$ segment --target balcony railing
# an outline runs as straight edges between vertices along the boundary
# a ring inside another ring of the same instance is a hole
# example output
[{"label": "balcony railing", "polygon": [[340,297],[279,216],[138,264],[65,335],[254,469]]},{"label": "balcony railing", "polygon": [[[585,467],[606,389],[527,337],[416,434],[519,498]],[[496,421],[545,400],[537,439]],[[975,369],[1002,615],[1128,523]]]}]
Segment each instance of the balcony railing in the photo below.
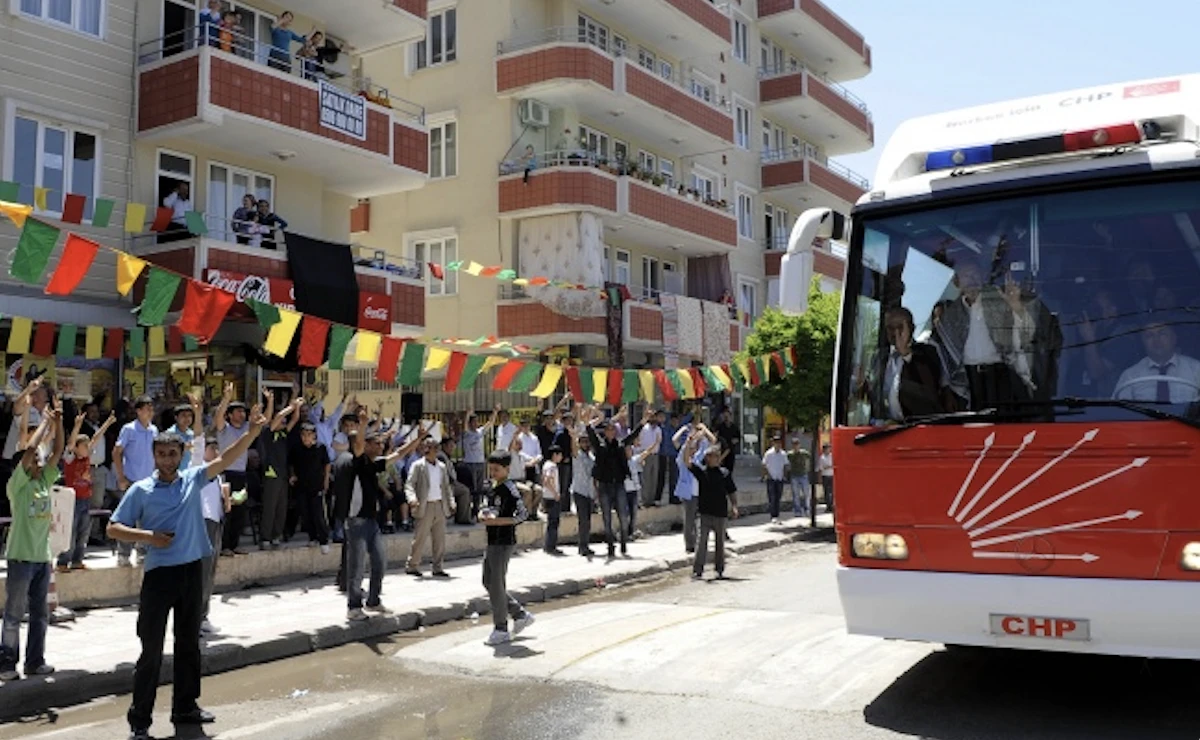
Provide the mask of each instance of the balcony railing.
[{"label": "balcony railing", "polygon": [[702,88],[708,85],[694,77],[684,75],[675,64],[671,64],[671,74],[664,74],[661,65],[653,69],[640,65],[636,55],[630,55],[627,48],[613,43],[611,34],[601,38],[582,31],[576,27],[551,27],[530,32],[497,43],[497,56],[557,43],[569,43],[586,44],[614,59],[626,58],[646,72],[686,93],[691,97],[715,109],[730,113],[732,108],[727,96],[718,89],[713,90],[713,99],[707,99],[697,91]]},{"label": "balcony railing", "polygon": [[817,73],[801,64],[794,65],[790,64],[783,64],[758,69],[758,79],[768,79],[785,75],[806,72],[812,77],[814,77],[845,100],[860,110],[871,120],[872,116],[867,104],[841,85],[828,79],[825,75]]},{"label": "balcony railing", "polygon": [[[278,49],[270,44],[236,32],[214,31],[212,25],[204,24],[187,28],[140,44],[138,48],[138,65],[145,66],[193,49],[207,47],[313,83],[322,80],[382,107],[388,108],[420,125],[425,123],[425,108],[417,103],[392,96],[387,89],[376,85],[370,79],[332,69],[333,65],[305,55],[305,48],[293,53],[289,50]],[[338,50],[337,55],[348,55],[346,51]]]},{"label": "balcony railing", "polygon": [[[699,300],[712,302],[708,299],[695,296],[688,296],[670,291],[638,285],[628,285],[633,301],[643,304],[654,305],[661,305],[661,296],[674,294],[683,297],[691,297]],[[501,300],[523,300],[536,298],[523,286],[519,286],[508,283],[503,283],[497,286],[497,297]],[[731,318],[736,318],[736,306],[729,306]]]},{"label": "balcony railing", "polygon": [[780,149],[764,150],[760,156],[762,165],[805,159],[809,159],[845,180],[865,190],[870,189],[869,181],[864,177],[837,162],[821,157],[813,152],[810,144],[805,146],[787,147]]}]

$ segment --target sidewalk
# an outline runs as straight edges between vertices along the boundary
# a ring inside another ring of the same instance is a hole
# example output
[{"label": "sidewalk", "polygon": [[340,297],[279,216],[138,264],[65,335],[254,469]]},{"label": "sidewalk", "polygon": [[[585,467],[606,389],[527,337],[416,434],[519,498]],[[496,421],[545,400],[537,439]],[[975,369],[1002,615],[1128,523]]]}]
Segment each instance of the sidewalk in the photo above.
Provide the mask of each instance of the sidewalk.
[{"label": "sidewalk", "polygon": [[[449,579],[415,578],[393,566],[384,580],[383,601],[396,614],[353,624],[346,620],[346,597],[337,591],[330,577],[311,578],[282,587],[245,590],[214,597],[210,619],[220,632],[203,641],[205,675],[335,647],[345,643],[479,615],[482,620],[489,611],[478,559],[448,562]],[[78,704],[99,696],[130,691],[139,645],[136,635],[136,606],[78,611],[76,621],[51,627],[47,640],[47,660],[59,670],[45,679],[25,679],[0,685],[0,720],[50,708]],[[680,533],[642,538],[631,543],[629,559],[582,558],[566,547],[569,557],[554,558],[536,549],[518,551],[509,570],[509,586],[524,603],[534,603],[691,566]],[[743,554],[820,536],[821,530],[807,528],[808,519],[786,518],[780,525],[770,525],[763,514],[740,519],[731,529],[730,553]],[[173,676],[170,654],[163,666],[164,684]],[[822,528],[833,525],[829,515],[820,515]]]}]

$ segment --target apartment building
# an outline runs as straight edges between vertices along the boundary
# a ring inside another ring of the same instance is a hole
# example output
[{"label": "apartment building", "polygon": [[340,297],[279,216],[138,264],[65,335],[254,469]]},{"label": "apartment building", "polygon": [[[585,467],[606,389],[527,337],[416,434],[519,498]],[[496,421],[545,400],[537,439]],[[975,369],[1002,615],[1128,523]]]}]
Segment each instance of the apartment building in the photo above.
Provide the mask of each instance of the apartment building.
[{"label": "apartment building", "polygon": [[[362,67],[375,83],[425,104],[430,132],[430,181],[423,190],[368,198],[354,238],[367,251],[438,263],[468,260],[585,284],[620,283],[635,297],[623,308],[625,365],[648,367],[709,361],[742,347],[752,319],[775,294],[780,251],[799,211],[819,204],[847,208],[866,188],[867,182],[830,158],[872,147],[873,124],[867,107],[840,84],[870,72],[870,50],[860,34],[817,0],[739,0],[721,4],[700,0],[430,0],[427,33],[421,41],[370,55]],[[607,344],[602,306],[553,289],[527,292],[467,274],[448,274],[444,281],[426,275],[429,335],[460,337],[493,336],[553,349],[553,355],[604,367]],[[731,300],[743,313],[729,312],[726,348],[680,341],[678,321],[662,306],[664,294],[699,300],[706,318],[718,315],[705,305]],[[437,383],[427,384],[426,407],[490,406],[488,393],[438,400]],[[822,247],[815,264],[829,289],[839,286],[843,272],[842,258]],[[757,428],[757,418],[749,411],[743,426]],[[372,387],[364,377],[355,390]]]}]

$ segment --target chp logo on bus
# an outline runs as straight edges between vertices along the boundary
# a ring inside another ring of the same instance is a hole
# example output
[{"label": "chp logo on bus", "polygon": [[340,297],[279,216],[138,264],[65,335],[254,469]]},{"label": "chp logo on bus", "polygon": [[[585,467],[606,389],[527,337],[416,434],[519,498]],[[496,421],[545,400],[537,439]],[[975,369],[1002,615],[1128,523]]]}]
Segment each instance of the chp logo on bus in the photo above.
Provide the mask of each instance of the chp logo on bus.
[{"label": "chp logo on bus", "polygon": [[1036,430],[1027,433],[1013,452],[1005,458],[987,480],[972,488],[986,458],[1001,459],[991,453],[996,440],[996,431],[989,434],[946,513],[959,523],[970,539],[973,557],[979,559],[1008,559],[1026,561],[1042,561],[1048,568],[1050,561],[1070,560],[1092,563],[1100,558],[1091,552],[1067,553],[991,549],[1015,543],[1020,547],[1032,539],[1055,533],[1078,530],[1118,521],[1137,519],[1143,512],[1133,509],[1096,518],[1078,521],[1067,521],[1051,526],[1007,534],[995,534],[994,530],[1009,524],[1019,524],[1023,518],[1073,497],[1107,481],[1144,466],[1150,458],[1138,457],[1101,475],[1088,479],[1001,516],[993,516],[997,510],[1096,437],[1100,430],[1091,428],[1079,440],[1023,479],[997,485],[1008,469],[1021,456],[1036,437]]}]

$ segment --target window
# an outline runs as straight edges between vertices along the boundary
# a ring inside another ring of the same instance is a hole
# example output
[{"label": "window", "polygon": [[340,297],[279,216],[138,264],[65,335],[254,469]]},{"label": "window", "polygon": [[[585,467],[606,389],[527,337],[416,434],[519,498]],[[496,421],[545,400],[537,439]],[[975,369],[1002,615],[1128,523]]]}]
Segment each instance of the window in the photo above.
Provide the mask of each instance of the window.
[{"label": "window", "polygon": [[714,98],[715,85],[712,81],[700,74],[694,72],[690,85],[691,92],[693,96],[708,103],[712,102]]},{"label": "window", "polygon": [[736,59],[744,63],[748,60],[748,25],[743,21],[735,18],[734,23],[734,47],[733,52]]},{"label": "window", "polygon": [[659,65],[659,74],[664,80],[673,81],[674,78],[673,73],[673,65],[668,61],[664,60],[660,60]]},{"label": "window", "polygon": [[233,240],[236,234],[233,225],[234,214],[243,204],[243,198],[248,194],[256,200],[264,199],[274,205],[274,176],[230,166],[212,161],[209,165],[209,174],[205,214],[210,236],[217,239]]},{"label": "window", "polygon": [[663,176],[665,183],[668,188],[675,188],[675,169],[673,161],[665,158],[660,158],[659,163],[659,173]]},{"label": "window", "polygon": [[642,279],[643,295],[646,297],[653,297],[661,288],[660,280],[659,261],[657,258],[644,256],[642,259]]},{"label": "window", "polygon": [[416,64],[417,69],[435,66],[454,61],[456,57],[456,8],[449,8],[437,13],[432,13],[428,16],[426,37],[417,44],[416,53],[417,57]]},{"label": "window", "polygon": [[697,167],[692,174],[692,183],[691,187],[698,192],[702,198],[713,200],[719,200],[719,191],[716,184],[716,178],[714,174],[706,170],[702,170]]},{"label": "window", "polygon": [[[578,27],[578,40],[582,43],[587,43],[602,49],[608,50],[609,31],[607,27],[598,23],[589,17],[583,14],[579,14],[577,21]],[[624,46],[624,39],[620,41]]]},{"label": "window", "polygon": [[784,63],[785,57],[783,50],[774,44],[767,38],[760,39],[760,66],[763,72],[767,74],[776,74],[786,71]]},{"label": "window", "polygon": [[623,163],[628,161],[628,146],[626,142],[613,139],[613,160],[617,163]]},{"label": "window", "polygon": [[430,153],[429,162],[431,179],[447,178],[457,176],[457,122],[452,120],[437,124],[432,124],[429,131]]},{"label": "window", "polygon": [[100,37],[104,5],[103,0],[21,0],[20,9],[22,13],[44,20],[64,25],[85,34]]},{"label": "window", "polygon": [[629,285],[631,281],[631,257],[629,252],[618,248],[615,252],[615,262],[612,275],[612,281],[624,285]]},{"label": "window", "polygon": [[751,195],[747,192],[737,188],[737,208],[736,212],[739,236],[746,239],[753,239],[753,200]]},{"label": "window", "polygon": [[34,203],[35,187],[46,188],[45,214],[61,214],[66,192],[86,196],[84,219],[90,219],[94,208],[94,200],[98,193],[99,173],[99,137],[94,133],[76,129],[23,114],[17,114],[13,120],[13,149],[6,158],[12,165],[11,179],[20,185],[20,202]]},{"label": "window", "polygon": [[661,263],[662,279],[661,291],[678,295],[685,295],[682,273],[681,275],[675,262],[664,261]]},{"label": "window", "polygon": [[753,317],[757,314],[757,286],[756,282],[746,278],[739,277],[738,282],[738,308]]},{"label": "window", "polygon": [[587,151],[606,159],[609,156],[610,138],[608,134],[596,130],[584,125],[580,125],[579,130],[579,136],[580,142],[585,142]]},{"label": "window", "polygon": [[627,56],[627,42],[625,38],[619,35],[613,34],[612,39],[612,52],[615,56],[622,57]]},{"label": "window", "polygon": [[167,195],[174,191],[179,184],[184,183],[188,184],[190,189],[194,189],[194,171],[195,161],[192,155],[159,149],[157,153],[156,189],[154,207],[160,206]]},{"label": "window", "polygon": [[749,109],[740,104],[735,104],[735,123],[736,145],[740,148],[748,150],[749,145],[750,114]]},{"label": "window", "polygon": [[655,173],[658,168],[656,155],[644,150],[639,150],[638,157],[638,167],[640,172]]},{"label": "window", "polygon": [[[446,237],[438,239],[423,239],[414,242],[413,257],[417,263],[422,264],[430,262],[441,265],[457,260],[457,237]],[[457,272],[449,270],[444,270],[444,280],[437,279],[430,270],[426,270],[427,296],[452,295],[457,294]]]},{"label": "window", "polygon": [[651,51],[643,47],[639,47],[638,52],[638,65],[650,71],[655,72],[657,59],[655,54]]}]

